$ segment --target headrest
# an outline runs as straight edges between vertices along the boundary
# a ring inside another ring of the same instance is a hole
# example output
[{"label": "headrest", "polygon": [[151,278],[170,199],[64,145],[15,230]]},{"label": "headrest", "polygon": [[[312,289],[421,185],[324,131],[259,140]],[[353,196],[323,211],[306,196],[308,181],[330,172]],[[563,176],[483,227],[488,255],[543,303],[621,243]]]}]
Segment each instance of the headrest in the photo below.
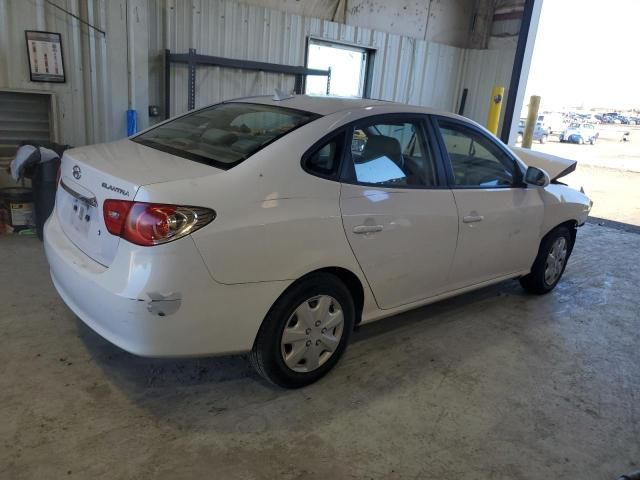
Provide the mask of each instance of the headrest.
[{"label": "headrest", "polygon": [[400,164],[402,160],[402,151],[399,141],[393,137],[378,135],[372,135],[367,137],[367,141],[362,153],[362,159],[367,160],[384,156],[388,157],[398,164]]}]

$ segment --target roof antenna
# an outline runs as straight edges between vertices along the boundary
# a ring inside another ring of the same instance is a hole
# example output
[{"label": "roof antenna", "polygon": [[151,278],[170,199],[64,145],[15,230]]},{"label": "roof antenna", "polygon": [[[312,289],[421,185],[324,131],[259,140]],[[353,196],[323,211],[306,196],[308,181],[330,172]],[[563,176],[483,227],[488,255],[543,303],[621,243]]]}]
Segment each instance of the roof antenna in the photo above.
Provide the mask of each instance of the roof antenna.
[{"label": "roof antenna", "polygon": [[287,93],[282,90],[278,88],[274,88],[274,96],[271,98],[275,101],[280,101],[292,98],[295,96],[290,93]]}]

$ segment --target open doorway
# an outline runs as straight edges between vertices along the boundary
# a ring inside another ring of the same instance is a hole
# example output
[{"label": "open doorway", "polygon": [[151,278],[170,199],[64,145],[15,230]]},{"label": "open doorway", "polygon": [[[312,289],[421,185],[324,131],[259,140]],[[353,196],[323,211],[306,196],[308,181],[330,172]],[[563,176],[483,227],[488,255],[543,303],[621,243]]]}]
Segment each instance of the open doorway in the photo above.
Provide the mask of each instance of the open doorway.
[{"label": "open doorway", "polygon": [[368,73],[372,57],[371,50],[359,47],[310,38],[307,49],[307,67],[317,69],[331,69],[331,75],[328,83],[324,77],[315,77],[311,76],[307,78],[305,93],[316,95],[327,95],[362,98],[368,96]]},{"label": "open doorway", "polygon": [[541,99],[538,121],[534,131],[533,149],[577,161],[577,170],[561,180],[578,189],[582,188],[594,202],[591,217],[640,226],[640,91],[637,87],[637,80],[640,76],[640,67],[631,54],[636,37],[636,25],[640,12],[640,3],[636,0],[611,0],[604,9],[600,0],[563,0],[563,2],[543,2],[533,54],[521,118],[526,118],[530,95],[539,95]]}]

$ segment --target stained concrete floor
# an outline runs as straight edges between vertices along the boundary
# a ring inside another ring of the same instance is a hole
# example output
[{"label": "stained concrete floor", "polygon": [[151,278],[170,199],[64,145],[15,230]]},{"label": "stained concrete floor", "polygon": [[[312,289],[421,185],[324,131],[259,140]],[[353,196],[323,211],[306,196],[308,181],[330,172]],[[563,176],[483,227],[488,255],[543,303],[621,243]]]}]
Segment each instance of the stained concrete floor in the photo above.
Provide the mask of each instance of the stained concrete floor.
[{"label": "stained concrete floor", "polygon": [[0,479],[175,479],[200,478],[233,479],[275,478],[282,479],[615,479],[619,474],[640,468],[640,261],[640,235],[587,224],[580,232],[578,243],[564,279],[554,293],[544,297],[528,296],[512,281],[361,328],[337,369],[322,381],[303,390],[286,391],[267,386],[252,371],[243,357],[175,361],[136,358],[107,343],[74,318],[52,289],[40,243],[36,239],[0,238]]}]

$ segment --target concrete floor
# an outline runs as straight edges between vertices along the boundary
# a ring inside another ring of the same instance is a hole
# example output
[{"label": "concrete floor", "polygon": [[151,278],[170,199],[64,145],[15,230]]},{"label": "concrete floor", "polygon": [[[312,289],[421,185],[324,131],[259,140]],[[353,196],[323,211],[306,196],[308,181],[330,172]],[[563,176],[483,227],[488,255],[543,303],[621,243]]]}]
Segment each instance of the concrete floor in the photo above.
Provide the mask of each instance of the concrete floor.
[{"label": "concrete floor", "polygon": [[591,216],[625,223],[640,227],[640,173],[599,167],[580,166],[577,170],[561,180],[570,186],[578,190],[582,187],[594,204],[590,214]]},{"label": "concrete floor", "polygon": [[338,368],[321,382],[303,390],[285,391],[267,386],[252,371],[243,357],[178,361],[139,359],[110,345],[78,322],[53,291],[40,243],[34,239],[0,237],[0,478],[5,479],[167,479],[190,478],[243,479],[533,479],[611,479],[640,467],[640,305],[640,235],[587,224],[580,232],[578,243],[564,279],[553,294],[543,297],[525,295],[516,282],[508,282],[361,328]]}]

